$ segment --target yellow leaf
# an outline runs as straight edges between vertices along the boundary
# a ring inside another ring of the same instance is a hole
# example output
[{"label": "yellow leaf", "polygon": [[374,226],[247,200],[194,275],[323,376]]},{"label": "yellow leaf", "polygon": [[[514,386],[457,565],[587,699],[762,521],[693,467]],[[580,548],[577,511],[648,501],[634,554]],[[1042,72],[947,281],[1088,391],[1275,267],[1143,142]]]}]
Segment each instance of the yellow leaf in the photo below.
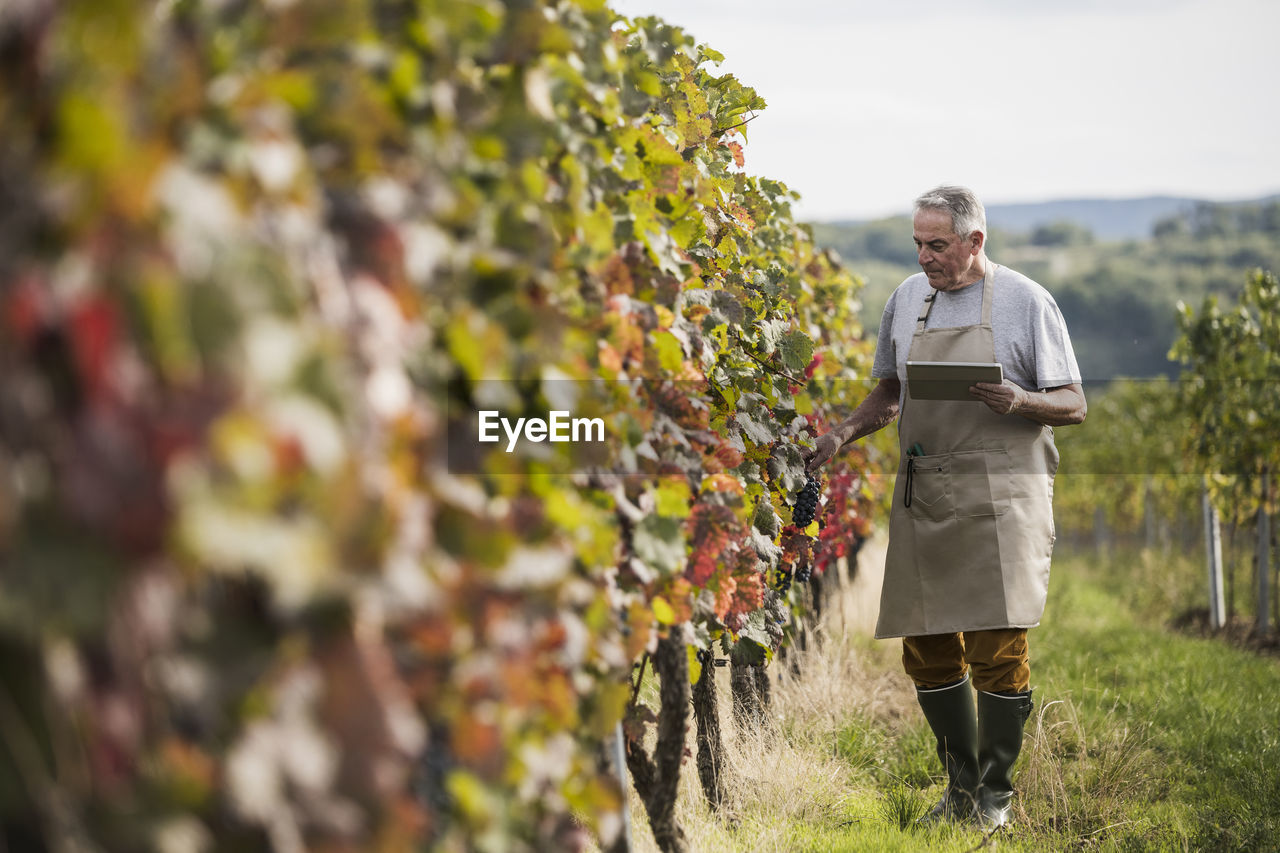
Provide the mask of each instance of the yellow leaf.
[{"label": "yellow leaf", "polygon": [[62,98],[59,108],[61,155],[69,170],[80,172],[105,172],[122,164],[127,154],[127,144],[119,115],[111,109],[110,104],[84,93],[71,93]]},{"label": "yellow leaf", "polygon": [[664,481],[655,492],[656,504],[656,510],[659,515],[678,518],[685,518],[689,512],[689,504],[690,490],[686,481],[682,479],[671,478]]},{"label": "yellow leaf", "polygon": [[445,786],[467,824],[474,828],[488,825],[500,808],[500,804],[479,777],[462,770],[454,770],[446,779]]},{"label": "yellow leaf", "polygon": [[652,345],[657,354],[659,363],[663,370],[673,373],[680,371],[683,361],[683,353],[680,343],[672,333],[664,331],[658,331],[652,335],[651,340]]},{"label": "yellow leaf", "polygon": [[663,598],[659,596],[654,598],[651,603],[652,609],[655,617],[658,622],[665,625],[669,625],[675,622],[676,615],[674,610],[668,602]]}]

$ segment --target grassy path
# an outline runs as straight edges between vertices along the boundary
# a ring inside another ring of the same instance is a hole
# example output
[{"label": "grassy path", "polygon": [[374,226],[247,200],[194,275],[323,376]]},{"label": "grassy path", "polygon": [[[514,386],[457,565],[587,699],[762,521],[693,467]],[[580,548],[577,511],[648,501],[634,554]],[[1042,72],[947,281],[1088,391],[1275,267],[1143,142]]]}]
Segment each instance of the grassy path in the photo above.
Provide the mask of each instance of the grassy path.
[{"label": "grassy path", "polygon": [[[1113,581],[1088,577],[1082,560],[1070,560],[1056,574],[1051,606],[1033,652],[1045,698],[1068,697],[1103,758],[1080,775],[1082,798],[1105,796],[1107,817],[1131,822],[1105,834],[1120,849],[1280,850],[1280,660],[1228,646],[1222,641],[1172,634],[1158,623],[1137,617],[1122,601]],[[1127,757],[1107,753],[1107,746],[1122,741],[1134,752]],[[1107,777],[1122,759],[1131,759],[1127,774]]]},{"label": "grassy path", "polygon": [[[1030,633],[1036,707],[1017,772],[1017,826],[986,840],[978,831],[960,828],[918,829],[908,824],[942,792],[931,741],[897,661],[898,643],[874,641],[855,633],[833,636],[796,677],[783,678],[774,696],[779,725],[772,734],[739,733],[729,741],[736,809],[728,818],[710,814],[701,800],[692,763],[686,763],[680,810],[693,850],[969,851],[986,841],[985,850],[1280,850],[1280,660],[1227,646],[1224,642],[1175,634],[1132,607],[1137,574],[1115,565],[1103,572],[1067,555],[1057,562],[1044,624]],[[638,850],[654,850],[639,810],[633,811]]]}]

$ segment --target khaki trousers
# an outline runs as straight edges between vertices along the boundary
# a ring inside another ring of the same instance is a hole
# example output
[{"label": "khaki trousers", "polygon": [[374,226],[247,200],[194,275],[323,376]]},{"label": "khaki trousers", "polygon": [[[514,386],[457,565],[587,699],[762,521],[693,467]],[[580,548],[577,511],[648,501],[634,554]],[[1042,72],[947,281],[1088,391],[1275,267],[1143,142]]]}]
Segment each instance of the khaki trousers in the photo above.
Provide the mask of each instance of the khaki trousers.
[{"label": "khaki trousers", "polygon": [[1023,693],[1029,688],[1029,674],[1027,630],[1023,628],[1008,628],[903,638],[903,662],[906,672],[919,688],[926,689],[941,687],[961,680],[971,668],[973,688],[991,693]]}]

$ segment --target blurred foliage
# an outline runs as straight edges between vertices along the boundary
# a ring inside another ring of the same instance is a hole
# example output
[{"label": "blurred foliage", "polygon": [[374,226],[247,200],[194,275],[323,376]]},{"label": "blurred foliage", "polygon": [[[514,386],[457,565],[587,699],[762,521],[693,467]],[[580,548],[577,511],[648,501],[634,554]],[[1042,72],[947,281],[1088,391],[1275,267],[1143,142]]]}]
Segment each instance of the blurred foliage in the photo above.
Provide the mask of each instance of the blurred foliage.
[{"label": "blurred foliage", "polygon": [[1089,394],[1087,419],[1083,424],[1054,432],[1062,460],[1055,483],[1054,506],[1058,528],[1076,533],[1092,530],[1100,516],[1110,533],[1136,533],[1155,519],[1196,518],[1202,478],[1188,463],[1183,445],[1192,420],[1181,402],[1178,384],[1162,377],[1143,380],[1118,379],[1096,394]]},{"label": "blurred foliage", "polygon": [[[1217,297],[1206,297],[1199,311],[1179,303],[1181,335],[1170,353],[1188,367],[1188,374],[1180,399],[1191,421],[1185,445],[1209,480],[1210,490],[1223,517],[1234,524],[1255,516],[1260,506],[1275,514],[1275,472],[1280,469],[1280,371],[1280,283],[1272,273],[1256,270],[1248,276],[1234,307],[1220,307]],[[1263,494],[1264,471],[1271,474],[1270,494]]]},{"label": "blurred foliage", "polygon": [[[753,91],[707,69],[721,57],[658,19],[620,20],[600,2],[317,2],[41,0],[0,7],[0,370],[0,827],[9,850],[574,849],[589,831],[607,841],[619,832],[621,793],[599,749],[623,715],[632,664],[666,631],[771,655],[783,640],[789,606],[767,581],[867,533],[876,451],[857,449],[828,470],[839,486],[820,538],[786,523],[802,478],[801,445],[862,398],[870,357],[857,320],[859,284],[791,218],[793,192],[743,170],[746,123],[765,104]],[[479,408],[544,415],[562,396],[606,422],[609,458],[580,466],[564,446],[532,444],[458,460]]]},{"label": "blurred foliage", "polygon": [[1261,234],[1280,239],[1280,199],[1272,199],[1263,201],[1231,204],[1222,204],[1206,202],[1198,203],[1185,212],[1159,220],[1153,227],[1153,236],[1159,239],[1174,238],[1191,235],[1198,239],[1248,234]]},{"label": "blurred foliage", "polygon": [[1138,531],[1154,517],[1165,520],[1197,518],[1199,496],[1206,485],[1222,517],[1231,525],[1251,523],[1264,499],[1269,512],[1275,513],[1275,493],[1262,495],[1263,471],[1275,472],[1280,461],[1275,438],[1280,432],[1280,289],[1273,275],[1259,270],[1248,275],[1234,306],[1224,307],[1215,296],[1206,297],[1199,311],[1179,303],[1180,335],[1169,353],[1186,367],[1179,379],[1116,380],[1090,399],[1086,423],[1056,436],[1063,456],[1055,493],[1055,510],[1060,526],[1076,531],[1088,530],[1100,517],[1112,532]]}]

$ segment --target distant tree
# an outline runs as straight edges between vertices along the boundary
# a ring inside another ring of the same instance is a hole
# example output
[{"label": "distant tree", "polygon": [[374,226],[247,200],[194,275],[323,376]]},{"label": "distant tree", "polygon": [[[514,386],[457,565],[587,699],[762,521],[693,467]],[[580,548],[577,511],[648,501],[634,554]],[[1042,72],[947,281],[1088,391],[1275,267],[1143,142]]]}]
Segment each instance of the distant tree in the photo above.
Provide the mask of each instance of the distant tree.
[{"label": "distant tree", "polygon": [[1280,235],[1280,200],[1270,202],[1263,207],[1261,216],[1260,227],[1263,232],[1272,235]]},{"label": "distant tree", "polygon": [[1038,226],[1033,230],[1030,241],[1033,246],[1049,247],[1092,244],[1094,238],[1090,229],[1077,223],[1064,220]]},{"label": "distant tree", "polygon": [[1235,231],[1235,218],[1228,206],[1206,202],[1201,202],[1196,204],[1191,216],[1191,229],[1195,235],[1200,238],[1218,236],[1226,236]]},{"label": "distant tree", "polygon": [[1190,236],[1190,228],[1185,215],[1178,214],[1158,220],[1153,229],[1153,237],[1158,240],[1162,240]]}]

